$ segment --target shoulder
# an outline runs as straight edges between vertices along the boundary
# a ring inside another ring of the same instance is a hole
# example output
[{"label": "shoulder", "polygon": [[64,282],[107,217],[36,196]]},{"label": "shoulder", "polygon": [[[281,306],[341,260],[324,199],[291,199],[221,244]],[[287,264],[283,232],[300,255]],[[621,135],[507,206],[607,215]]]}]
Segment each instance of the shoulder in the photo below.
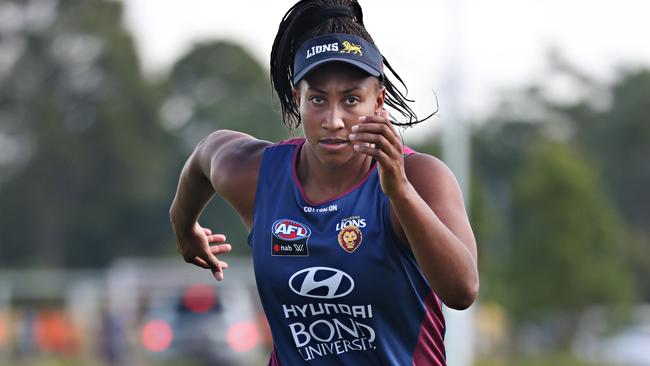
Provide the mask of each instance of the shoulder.
[{"label": "shoulder", "polygon": [[257,139],[247,134],[235,131],[225,130],[221,130],[211,133],[202,143],[202,148],[210,161],[211,173],[210,179],[218,192],[227,191],[232,187],[245,182],[251,179],[256,179],[256,176],[264,149],[272,143]]},{"label": "shoulder", "polygon": [[407,178],[421,197],[431,206],[435,206],[462,203],[462,193],[459,185],[453,173],[446,164],[436,157],[422,153],[414,152],[405,158],[404,163],[404,167]]},{"label": "shoulder", "polygon": [[204,172],[209,179],[216,193],[229,203],[240,215],[247,225],[251,222],[260,163],[265,148],[272,143],[257,139],[247,134],[235,131],[225,130],[220,130],[212,133],[203,140],[197,147],[195,151]]},{"label": "shoulder", "polygon": [[247,157],[253,154],[261,154],[265,147],[271,144],[270,142],[254,138],[254,137],[242,132],[227,130],[219,130],[212,133],[203,140],[200,144],[201,145],[209,146],[215,157],[226,159],[228,158]]},{"label": "shoulder", "polygon": [[434,181],[440,184],[449,183],[457,183],[454,175],[447,165],[439,159],[431,155],[417,152],[413,152],[413,153],[405,157],[404,164],[405,172],[410,181],[413,183],[413,180],[420,181]]}]

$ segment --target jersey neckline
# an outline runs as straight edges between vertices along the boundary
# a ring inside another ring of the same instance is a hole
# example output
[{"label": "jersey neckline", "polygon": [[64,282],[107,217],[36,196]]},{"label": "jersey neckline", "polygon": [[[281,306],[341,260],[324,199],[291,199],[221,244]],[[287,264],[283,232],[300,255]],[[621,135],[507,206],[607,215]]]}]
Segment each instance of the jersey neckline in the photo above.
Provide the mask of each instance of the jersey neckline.
[{"label": "jersey neckline", "polygon": [[333,197],[324,200],[320,202],[312,202],[307,196],[297,176],[297,160],[300,152],[306,140],[303,138],[298,138],[289,142],[295,146],[291,163],[291,170],[294,183],[303,201],[311,206],[321,206],[332,202],[345,196],[361,187],[375,170],[377,165],[374,159],[368,172],[353,186],[341,193]]}]

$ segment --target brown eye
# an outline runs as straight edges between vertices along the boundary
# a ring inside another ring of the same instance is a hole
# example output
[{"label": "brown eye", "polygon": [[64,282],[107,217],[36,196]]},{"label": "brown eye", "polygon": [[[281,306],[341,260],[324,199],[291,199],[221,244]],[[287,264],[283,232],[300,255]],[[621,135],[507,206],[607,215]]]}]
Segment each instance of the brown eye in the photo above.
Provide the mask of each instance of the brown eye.
[{"label": "brown eye", "polygon": [[312,96],[310,99],[311,102],[315,104],[323,104],[325,101],[323,97],[319,96]]},{"label": "brown eye", "polygon": [[354,96],[349,96],[347,97],[346,97],[344,102],[348,105],[352,105],[357,104],[360,100],[358,97]]}]

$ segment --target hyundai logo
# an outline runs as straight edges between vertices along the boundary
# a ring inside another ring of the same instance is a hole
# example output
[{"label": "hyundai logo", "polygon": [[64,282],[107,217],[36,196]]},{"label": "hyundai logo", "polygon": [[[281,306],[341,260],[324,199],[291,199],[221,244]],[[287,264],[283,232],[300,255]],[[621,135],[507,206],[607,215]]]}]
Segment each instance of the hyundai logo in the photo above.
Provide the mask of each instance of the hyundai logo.
[{"label": "hyundai logo", "polygon": [[354,282],[351,276],[340,270],[327,267],[311,267],[299,271],[293,274],[289,280],[289,286],[293,292],[299,295],[309,297],[323,299],[331,299],[341,297],[350,293],[354,287]]}]

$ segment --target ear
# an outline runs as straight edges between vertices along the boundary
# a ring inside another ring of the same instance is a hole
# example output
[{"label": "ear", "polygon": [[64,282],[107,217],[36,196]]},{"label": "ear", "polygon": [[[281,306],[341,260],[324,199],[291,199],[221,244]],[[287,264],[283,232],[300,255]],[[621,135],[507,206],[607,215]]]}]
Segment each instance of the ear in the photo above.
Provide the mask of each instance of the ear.
[{"label": "ear", "polygon": [[384,107],[384,102],[385,98],[386,90],[384,86],[380,84],[378,88],[378,93],[376,97],[376,102],[374,111],[376,115],[378,115],[383,111]]}]

